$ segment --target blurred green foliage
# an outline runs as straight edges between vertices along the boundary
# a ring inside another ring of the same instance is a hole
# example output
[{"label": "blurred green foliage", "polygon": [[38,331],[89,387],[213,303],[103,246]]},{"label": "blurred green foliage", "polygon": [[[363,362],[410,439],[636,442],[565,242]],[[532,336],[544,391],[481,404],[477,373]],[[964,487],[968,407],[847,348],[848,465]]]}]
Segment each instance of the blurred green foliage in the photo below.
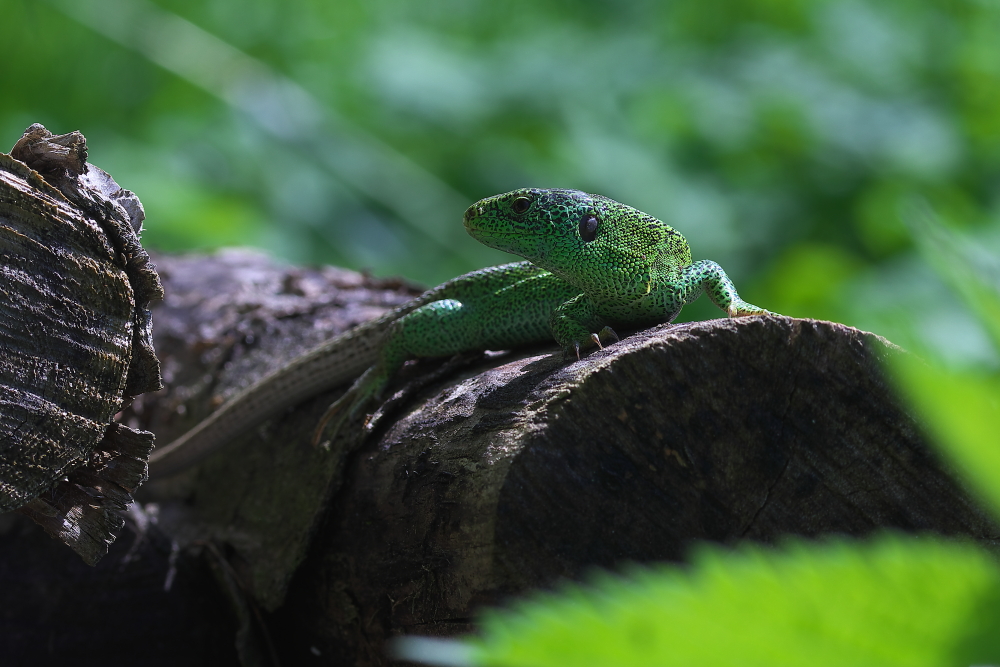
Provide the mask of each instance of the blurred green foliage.
[{"label": "blurred green foliage", "polygon": [[480,636],[459,642],[401,640],[395,647],[401,657],[420,658],[427,663],[508,667],[645,667],[742,665],[747,667],[820,666],[936,667],[995,663],[1000,657],[1000,566],[990,554],[970,544],[886,535],[866,543],[842,540],[810,543],[794,542],[780,549],[746,547],[733,551],[704,547],[692,557],[691,567],[661,566],[634,569],[625,577],[603,574],[584,587],[566,584],[559,593],[538,593],[504,611],[483,616]]},{"label": "blurred green foliage", "polygon": [[[892,369],[904,394],[922,417],[926,426],[955,466],[1000,515],[1000,448],[997,436],[1000,431],[1000,370],[988,367],[948,368],[933,350],[924,349],[925,360],[911,354],[893,359]],[[923,255],[954,292],[964,301],[982,324],[995,350],[1000,351],[1000,254],[984,251],[978,240],[956,232],[945,225],[926,207],[915,203],[904,216]]]},{"label": "blurred green foliage", "polygon": [[[748,300],[787,315],[829,318],[870,329],[957,366],[900,366],[900,376],[954,456],[996,503],[998,403],[994,270],[979,270],[1000,252],[1000,4],[994,0],[425,0],[0,0],[6,48],[0,70],[0,147],[9,147],[32,121],[59,133],[79,128],[90,139],[91,160],[138,194],[148,209],[146,244],[171,251],[253,244],[295,262],[329,262],[434,282],[505,258],[478,245],[461,232],[460,213],[475,199],[525,185],[578,188],[611,196],[666,220],[687,235],[696,258],[713,258],[727,268]],[[707,649],[724,649],[734,629],[755,642],[758,654],[740,653],[744,664],[821,663],[817,649],[854,650],[855,664],[960,664],[997,658],[995,636],[980,631],[997,617],[998,566],[972,547],[890,539],[867,547],[701,556],[690,580],[677,575],[625,586],[647,602],[654,584],[672,587],[697,605],[658,627]],[[579,597],[558,615],[523,607],[563,626],[577,614],[595,621],[612,617],[606,589],[588,602]],[[968,235],[963,246],[909,214],[916,200]],[[617,607],[640,631],[615,639],[641,645],[654,612],[632,604]],[[763,623],[786,611],[795,622],[785,645]],[[491,621],[495,637],[521,636],[516,619]],[[916,223],[921,250],[945,279],[922,260],[904,222]],[[841,645],[815,632],[838,618]],[[682,317],[718,316],[707,304],[695,304]],[[978,283],[948,269],[977,267]],[[726,613],[758,609],[735,620]],[[799,578],[773,575],[798,568]]]},{"label": "blurred green foliage", "polygon": [[[0,0],[6,46],[0,73],[0,145],[10,146],[31,121],[59,132],[80,128],[90,139],[92,160],[140,195],[148,210],[147,244],[170,250],[253,244],[295,262],[330,262],[435,283],[464,271],[506,259],[466,238],[459,222],[463,208],[478,198],[525,185],[578,188],[611,196],[666,220],[687,235],[696,258],[715,258],[733,276],[745,298],[783,314],[840,320],[897,338],[914,329],[921,342],[946,351],[957,364],[998,364],[984,331],[917,257],[898,215],[900,204],[916,192],[949,219],[975,230],[1000,226],[1000,3],[990,0],[501,0],[156,0]],[[681,317],[719,316],[709,304],[697,304]]]}]

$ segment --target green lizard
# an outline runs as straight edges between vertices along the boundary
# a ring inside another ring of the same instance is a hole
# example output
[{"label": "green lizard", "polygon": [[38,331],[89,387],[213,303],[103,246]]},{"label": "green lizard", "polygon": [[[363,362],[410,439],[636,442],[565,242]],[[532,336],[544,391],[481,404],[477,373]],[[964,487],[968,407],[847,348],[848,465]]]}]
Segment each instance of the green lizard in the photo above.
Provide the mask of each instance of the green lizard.
[{"label": "green lizard", "polygon": [[579,358],[580,351],[618,340],[612,326],[634,329],[674,320],[683,306],[704,293],[731,317],[769,312],[742,300],[720,265],[708,260],[693,262],[688,244],[680,233],[653,217],[605,197],[572,190],[522,189],[478,201],[465,212],[464,223],[469,234],[488,246],[523,256],[528,261],[481,269],[446,282],[384,316],[327,341],[249,387],[180,438],[150,456],[150,473],[155,477],[178,473],[242,432],[306,398],[356,378],[351,388],[326,412],[317,430],[317,439],[329,421],[336,418],[333,430],[377,399],[407,358],[448,356],[464,351],[508,348],[554,338],[564,351]]}]

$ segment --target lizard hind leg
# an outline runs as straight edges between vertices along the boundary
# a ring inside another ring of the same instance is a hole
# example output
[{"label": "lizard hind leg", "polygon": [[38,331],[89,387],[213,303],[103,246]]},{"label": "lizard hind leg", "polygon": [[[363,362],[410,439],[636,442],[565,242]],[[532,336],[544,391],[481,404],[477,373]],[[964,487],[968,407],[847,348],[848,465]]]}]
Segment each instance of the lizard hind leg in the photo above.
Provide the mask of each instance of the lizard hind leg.
[{"label": "lizard hind leg", "polygon": [[354,418],[374,400],[378,400],[391,379],[402,366],[406,359],[417,357],[448,356],[462,350],[476,347],[476,335],[479,328],[472,319],[470,310],[459,300],[447,298],[427,303],[395,321],[386,332],[385,339],[378,362],[359,377],[346,393],[330,406],[321,418],[313,434],[313,446],[332,442],[343,425]]},{"label": "lizard hind leg", "polygon": [[379,377],[378,364],[366,370],[343,395],[329,406],[320,419],[313,432],[312,443],[314,447],[320,447],[333,442],[341,428],[349,420],[353,420],[368,403],[379,398],[388,381],[388,377],[383,374]]}]

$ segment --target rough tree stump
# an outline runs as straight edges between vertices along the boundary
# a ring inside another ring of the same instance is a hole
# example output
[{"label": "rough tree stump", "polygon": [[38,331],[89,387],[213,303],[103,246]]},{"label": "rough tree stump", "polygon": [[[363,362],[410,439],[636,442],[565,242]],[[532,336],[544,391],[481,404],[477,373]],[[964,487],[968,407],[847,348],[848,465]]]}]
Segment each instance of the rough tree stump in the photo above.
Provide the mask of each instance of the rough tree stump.
[{"label": "rough tree stump", "polygon": [[[569,364],[553,346],[409,365],[390,389],[397,393],[365,439],[357,422],[325,452],[307,443],[316,419],[341,390],[310,400],[225,449],[182,478],[149,481],[144,500],[159,503],[160,530],[229,571],[229,600],[239,612],[241,653],[261,657],[268,634],[284,664],[383,665],[382,641],[395,633],[452,634],[469,631],[477,609],[522,591],[631,561],[678,560],[695,541],[779,540],[782,535],[865,534],[883,528],[969,535],[981,541],[995,541],[998,527],[940,463],[883,378],[879,359],[900,352],[878,337],[832,323],[772,316],[662,326],[632,335],[610,348]],[[414,291],[404,285],[380,284],[346,272],[281,268],[253,254],[232,253],[210,258],[156,258],[168,298],[154,316],[154,335],[169,389],[136,405],[130,419],[167,443],[234,392],[320,339],[407,299]]]}]

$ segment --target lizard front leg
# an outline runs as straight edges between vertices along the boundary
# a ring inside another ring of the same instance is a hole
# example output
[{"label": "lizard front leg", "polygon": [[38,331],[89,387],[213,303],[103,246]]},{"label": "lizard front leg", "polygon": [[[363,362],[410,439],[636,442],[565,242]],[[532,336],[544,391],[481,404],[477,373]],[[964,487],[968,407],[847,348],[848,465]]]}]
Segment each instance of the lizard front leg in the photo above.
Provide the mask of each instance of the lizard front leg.
[{"label": "lizard front leg", "polygon": [[714,304],[727,313],[730,318],[736,317],[761,314],[769,314],[769,311],[749,303],[740,298],[732,282],[720,265],[710,260],[701,260],[684,268],[675,282],[680,300],[685,304],[690,304],[704,292]]},{"label": "lizard front leg", "polygon": [[606,344],[619,341],[619,337],[597,314],[593,301],[584,294],[579,294],[553,310],[549,323],[552,334],[567,355],[575,353],[576,357],[580,360],[580,351],[596,345],[600,349]]}]

